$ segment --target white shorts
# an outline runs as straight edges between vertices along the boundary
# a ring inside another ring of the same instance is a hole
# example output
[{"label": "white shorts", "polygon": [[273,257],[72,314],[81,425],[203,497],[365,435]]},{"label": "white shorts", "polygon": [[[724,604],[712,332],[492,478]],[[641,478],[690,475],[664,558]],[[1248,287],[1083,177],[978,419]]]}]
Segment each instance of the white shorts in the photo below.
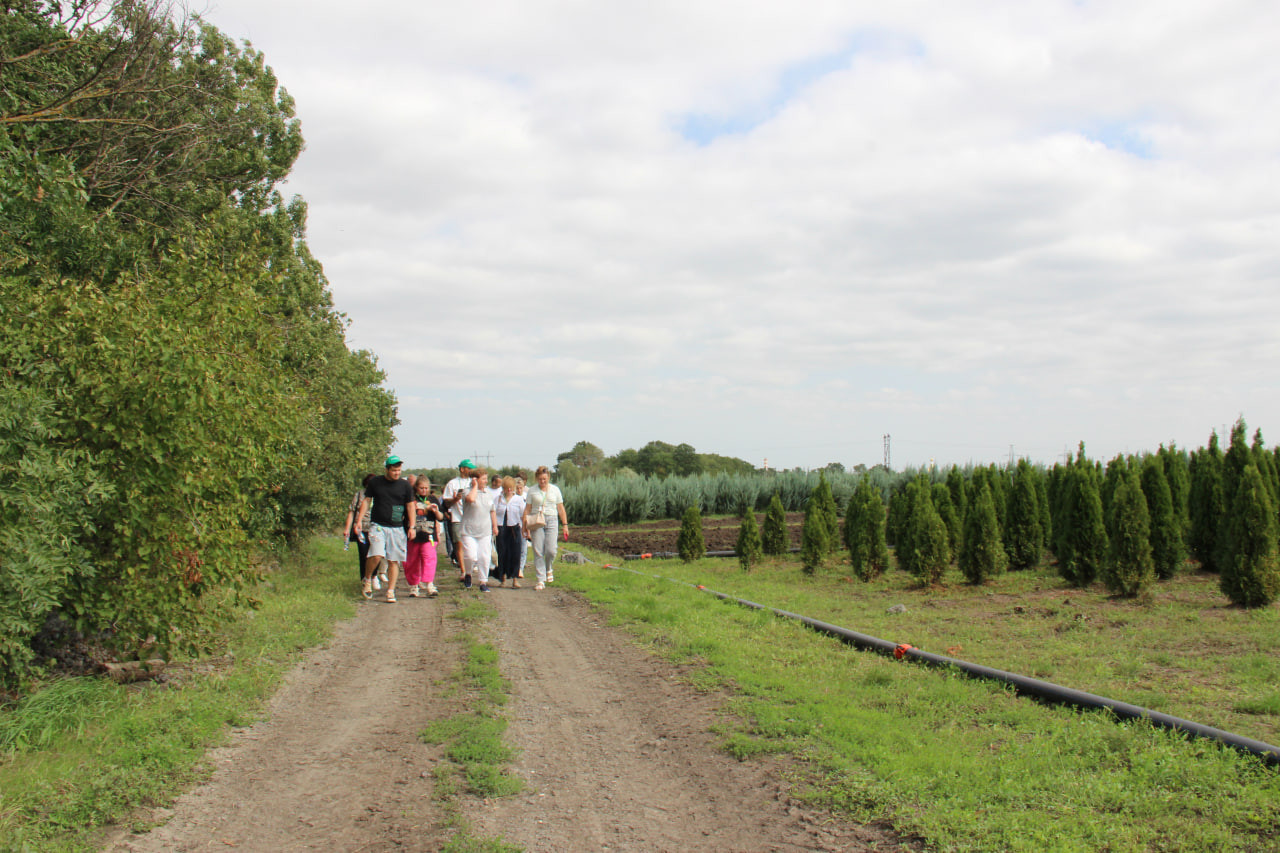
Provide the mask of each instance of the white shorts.
[{"label": "white shorts", "polygon": [[407,555],[407,536],[403,527],[385,527],[372,523],[368,536],[369,548],[368,557],[384,557],[389,562],[403,563]]}]

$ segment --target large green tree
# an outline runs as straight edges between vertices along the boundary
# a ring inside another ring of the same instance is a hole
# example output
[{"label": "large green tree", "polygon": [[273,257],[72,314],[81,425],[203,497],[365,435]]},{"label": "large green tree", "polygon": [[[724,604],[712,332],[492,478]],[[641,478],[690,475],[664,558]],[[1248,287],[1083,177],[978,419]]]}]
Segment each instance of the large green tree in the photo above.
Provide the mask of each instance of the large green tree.
[{"label": "large green tree", "polygon": [[356,472],[370,467],[390,442],[396,408],[371,355],[346,348],[343,318],[334,311],[322,271],[305,244],[306,207],[299,199],[287,203],[277,190],[303,146],[291,103],[260,55],[197,20],[174,20],[160,4],[141,2],[44,3],[14,0],[0,18],[0,386],[0,540],[19,543],[39,560],[0,555],[0,591],[40,587],[1,606],[0,680],[21,681],[30,660],[29,639],[49,623],[82,631],[125,654],[203,648],[221,619],[246,600],[258,572],[250,552],[283,536],[333,524],[354,485]]}]

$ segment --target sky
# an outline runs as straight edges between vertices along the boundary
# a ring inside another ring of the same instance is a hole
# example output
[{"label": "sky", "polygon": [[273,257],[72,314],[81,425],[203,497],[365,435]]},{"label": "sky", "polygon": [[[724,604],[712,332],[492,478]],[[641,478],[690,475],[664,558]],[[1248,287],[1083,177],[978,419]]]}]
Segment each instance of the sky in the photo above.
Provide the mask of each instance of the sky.
[{"label": "sky", "polygon": [[1280,439],[1280,17],[1275,0],[995,1],[731,0],[475,0],[459,3],[389,1],[361,8],[344,0],[206,0],[204,19],[262,52],[295,102],[307,146],[283,190],[309,203],[308,245],[323,265],[351,347],[374,352],[399,403],[395,450],[410,467],[452,467],[464,456],[495,466],[548,464],[583,439],[611,454],[658,440],[780,468],[883,463],[887,442],[891,467],[1060,459],[1083,441],[1091,459],[1152,451],[1164,442],[1194,449],[1241,417],[1272,446]]}]

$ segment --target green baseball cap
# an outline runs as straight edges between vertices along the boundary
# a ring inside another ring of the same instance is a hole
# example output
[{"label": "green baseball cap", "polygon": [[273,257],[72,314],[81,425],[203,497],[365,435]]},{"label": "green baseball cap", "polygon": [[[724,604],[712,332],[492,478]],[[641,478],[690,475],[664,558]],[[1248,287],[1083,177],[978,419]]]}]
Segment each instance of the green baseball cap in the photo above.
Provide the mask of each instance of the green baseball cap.
[{"label": "green baseball cap", "polygon": [[463,469],[476,469],[477,466],[469,459],[464,459],[458,464],[458,468]]},{"label": "green baseball cap", "polygon": [[402,460],[397,455],[392,455],[387,457],[385,464],[385,467],[393,467],[402,464]]}]

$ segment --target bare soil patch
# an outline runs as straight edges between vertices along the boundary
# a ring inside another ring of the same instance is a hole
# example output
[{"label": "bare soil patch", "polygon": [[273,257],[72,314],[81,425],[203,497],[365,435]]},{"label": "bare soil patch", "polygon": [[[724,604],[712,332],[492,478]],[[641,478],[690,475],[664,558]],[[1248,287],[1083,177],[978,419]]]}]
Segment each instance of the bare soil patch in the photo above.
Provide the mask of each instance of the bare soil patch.
[{"label": "bare soil patch", "polygon": [[[645,652],[583,600],[554,586],[538,593],[527,587],[488,592],[499,613],[488,625],[511,687],[507,740],[520,751],[513,770],[527,782],[524,793],[494,801],[463,796],[458,804],[478,835],[502,836],[527,851],[818,851],[918,849],[882,828],[857,826],[797,802],[788,793],[785,762],[775,759],[737,761],[719,749],[710,731],[725,697],[698,693],[683,680],[681,670]],[[460,710],[441,681],[458,667],[463,647],[450,639],[460,628],[447,614],[481,592],[462,590],[443,559],[439,599],[412,599],[402,592],[399,604],[362,603],[356,618],[339,626],[329,646],[309,652],[274,700],[267,719],[235,733],[229,745],[211,754],[212,776],[169,808],[140,818],[160,825],[144,834],[119,833],[104,844],[107,851],[438,851],[450,837],[440,805],[432,799],[431,768],[441,759],[440,748],[423,744],[417,735],[427,722]]]},{"label": "bare soil patch", "polygon": [[[572,540],[576,543],[621,557],[645,554],[673,553],[677,551],[677,542],[681,524],[679,520],[668,519],[615,525],[571,525]],[[708,517],[703,519],[703,533],[708,551],[731,551],[735,549],[741,519],[733,517]],[[787,516],[788,530],[792,548],[800,545],[803,514],[790,512]],[[757,522],[763,525],[764,515],[757,513]]]}]

